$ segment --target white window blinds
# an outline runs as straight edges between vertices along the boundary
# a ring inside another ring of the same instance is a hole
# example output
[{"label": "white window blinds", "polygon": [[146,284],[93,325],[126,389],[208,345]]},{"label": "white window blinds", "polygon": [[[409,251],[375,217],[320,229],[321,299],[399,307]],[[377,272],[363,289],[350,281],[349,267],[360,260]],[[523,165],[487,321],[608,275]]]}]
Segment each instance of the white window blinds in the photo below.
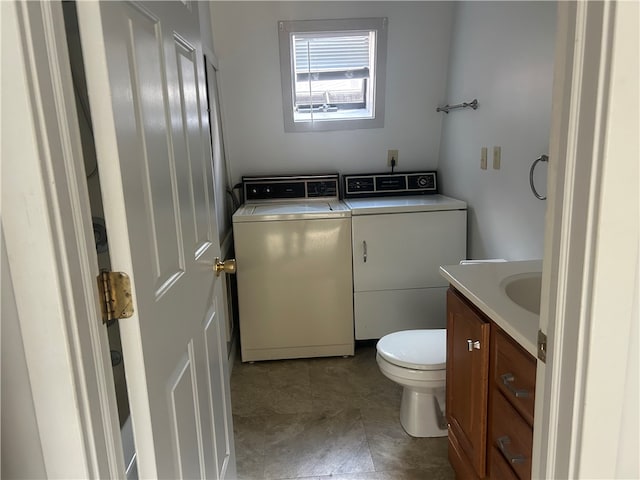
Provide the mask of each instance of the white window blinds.
[{"label": "white window blinds", "polygon": [[304,81],[308,79],[310,74],[314,80],[329,80],[345,78],[368,78],[371,61],[371,53],[374,40],[374,32],[365,31],[346,34],[336,32],[332,35],[322,34],[293,34],[294,66],[297,81]]}]

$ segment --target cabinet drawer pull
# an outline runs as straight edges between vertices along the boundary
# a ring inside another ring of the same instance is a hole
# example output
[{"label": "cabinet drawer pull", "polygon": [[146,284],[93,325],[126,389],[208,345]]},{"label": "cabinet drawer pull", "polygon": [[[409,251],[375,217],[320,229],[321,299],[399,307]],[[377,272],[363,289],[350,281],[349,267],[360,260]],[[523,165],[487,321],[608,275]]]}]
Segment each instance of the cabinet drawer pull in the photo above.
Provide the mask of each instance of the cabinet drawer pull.
[{"label": "cabinet drawer pull", "polygon": [[506,373],[501,375],[502,382],[505,387],[517,398],[528,398],[530,395],[528,391],[524,389],[518,389],[514,388],[511,384],[515,379],[512,373]]},{"label": "cabinet drawer pull", "polygon": [[472,352],[474,348],[475,349],[480,350],[481,346],[480,347],[480,342],[479,340],[473,341],[471,339],[467,339],[467,347],[469,352]]},{"label": "cabinet drawer pull", "polygon": [[512,454],[508,451],[507,446],[511,444],[510,438],[507,436],[504,436],[497,438],[497,443],[499,448],[501,452],[507,460],[512,464],[521,464],[525,462],[525,458],[524,455],[518,454]]},{"label": "cabinet drawer pull", "polygon": [[366,241],[363,241],[363,260],[365,264],[367,261],[367,245]]}]

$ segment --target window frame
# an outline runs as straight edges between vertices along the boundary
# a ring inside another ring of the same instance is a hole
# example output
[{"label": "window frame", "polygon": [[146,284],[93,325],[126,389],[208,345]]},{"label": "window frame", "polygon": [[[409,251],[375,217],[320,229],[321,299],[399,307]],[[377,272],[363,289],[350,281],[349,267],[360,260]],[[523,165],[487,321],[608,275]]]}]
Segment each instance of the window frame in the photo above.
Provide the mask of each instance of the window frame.
[{"label": "window frame", "polygon": [[[333,131],[372,128],[382,128],[384,123],[388,18],[361,18],[322,20],[304,20],[278,21],[281,78],[284,127],[285,132]],[[372,118],[325,119],[313,121],[294,121],[294,92],[293,83],[295,76],[292,54],[292,34],[303,34],[315,32],[323,33],[347,31],[376,31],[376,55],[374,67],[374,78],[367,81],[367,88],[374,88],[372,110],[373,114]]]}]

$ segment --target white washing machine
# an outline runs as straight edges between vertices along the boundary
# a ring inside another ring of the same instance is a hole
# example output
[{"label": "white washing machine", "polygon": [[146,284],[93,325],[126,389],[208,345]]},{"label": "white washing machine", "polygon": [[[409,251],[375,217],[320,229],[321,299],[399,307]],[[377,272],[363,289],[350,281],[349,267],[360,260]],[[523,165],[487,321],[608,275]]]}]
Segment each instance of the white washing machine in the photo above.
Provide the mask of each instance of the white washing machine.
[{"label": "white washing machine", "polygon": [[352,258],[351,241],[351,216],[349,208],[339,200],[339,175],[285,177],[243,177],[243,186],[245,203],[233,216],[240,324],[241,355],[244,362],[249,361],[326,356],[354,355]]},{"label": "white washing machine", "polygon": [[348,175],[344,179],[345,202],[351,209],[352,221],[355,339],[377,339],[393,331],[427,328],[446,328],[446,292],[448,285],[439,273],[439,265],[456,264],[466,258],[467,206],[465,202],[438,194],[436,172],[416,172],[411,173]]}]

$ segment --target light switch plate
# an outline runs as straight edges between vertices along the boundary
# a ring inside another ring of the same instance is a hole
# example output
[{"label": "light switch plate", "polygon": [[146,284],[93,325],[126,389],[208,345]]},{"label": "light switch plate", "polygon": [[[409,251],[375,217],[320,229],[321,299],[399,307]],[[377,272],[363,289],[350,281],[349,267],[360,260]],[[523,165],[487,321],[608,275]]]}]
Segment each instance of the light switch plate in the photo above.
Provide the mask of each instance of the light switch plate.
[{"label": "light switch plate", "polygon": [[480,168],[484,170],[488,169],[487,168],[487,147],[482,147],[481,150],[481,157]]},{"label": "light switch plate", "polygon": [[497,169],[496,170],[500,169],[501,163],[501,147],[499,146],[494,146],[493,149],[493,169]]}]

